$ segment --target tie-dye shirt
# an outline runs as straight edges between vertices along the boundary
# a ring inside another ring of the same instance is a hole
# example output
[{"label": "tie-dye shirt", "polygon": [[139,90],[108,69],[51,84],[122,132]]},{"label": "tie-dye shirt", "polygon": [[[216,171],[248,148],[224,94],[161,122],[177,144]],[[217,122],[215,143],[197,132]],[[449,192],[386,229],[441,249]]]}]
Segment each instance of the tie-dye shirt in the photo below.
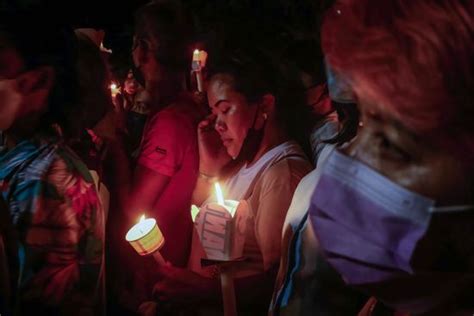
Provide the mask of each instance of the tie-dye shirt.
[{"label": "tie-dye shirt", "polygon": [[15,147],[8,150],[5,146],[0,146],[0,191],[8,206],[12,224],[18,235],[18,258],[20,270],[17,305],[21,314],[28,314],[33,310],[59,315],[97,315],[101,313],[101,298],[104,239],[104,221],[102,208],[91,176],[87,168],[68,147],[64,146],[60,141],[36,138],[19,142]]}]

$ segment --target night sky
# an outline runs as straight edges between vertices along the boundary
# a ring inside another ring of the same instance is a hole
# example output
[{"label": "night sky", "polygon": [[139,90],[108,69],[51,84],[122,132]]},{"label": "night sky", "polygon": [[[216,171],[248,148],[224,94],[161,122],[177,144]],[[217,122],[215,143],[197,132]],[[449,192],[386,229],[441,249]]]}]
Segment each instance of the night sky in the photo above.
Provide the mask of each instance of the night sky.
[{"label": "night sky", "polygon": [[[194,25],[194,39],[198,42],[204,42],[224,30],[229,38],[236,38],[240,36],[259,44],[277,50],[293,40],[309,38],[319,40],[319,29],[322,13],[330,4],[332,0],[185,0],[181,0],[182,5],[186,9]],[[133,12],[140,6],[148,2],[147,0],[32,0],[0,0],[0,4],[13,8],[41,8],[45,13],[45,18],[50,15],[60,19],[75,28],[80,27],[88,27],[105,29],[106,33],[104,44],[114,52],[110,60],[114,72],[121,76],[129,68],[131,40],[133,32]]]}]

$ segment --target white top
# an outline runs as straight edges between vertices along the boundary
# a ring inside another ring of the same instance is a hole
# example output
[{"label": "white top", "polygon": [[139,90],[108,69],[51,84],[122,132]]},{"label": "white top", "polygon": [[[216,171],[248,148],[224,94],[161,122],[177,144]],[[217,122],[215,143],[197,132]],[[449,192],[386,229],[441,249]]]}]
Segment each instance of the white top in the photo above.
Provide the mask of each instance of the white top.
[{"label": "white top", "polygon": [[246,165],[241,168],[235,175],[225,182],[223,189],[225,199],[242,200],[256,176],[282,157],[295,152],[295,148],[300,148],[296,142],[292,141],[288,141],[275,147],[264,154],[259,160],[249,167]]}]

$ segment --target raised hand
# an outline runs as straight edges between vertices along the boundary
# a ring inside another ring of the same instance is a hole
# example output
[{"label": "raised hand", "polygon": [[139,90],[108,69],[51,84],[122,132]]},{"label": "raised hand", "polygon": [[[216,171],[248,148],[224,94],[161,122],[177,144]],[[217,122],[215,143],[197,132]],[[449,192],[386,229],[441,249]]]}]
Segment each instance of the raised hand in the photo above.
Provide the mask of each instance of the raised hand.
[{"label": "raised hand", "polygon": [[214,127],[216,116],[212,114],[198,124],[198,139],[200,163],[199,169],[201,173],[213,177],[218,176],[223,167],[229,163],[232,159],[227,153],[226,149],[223,145],[220,137]]}]

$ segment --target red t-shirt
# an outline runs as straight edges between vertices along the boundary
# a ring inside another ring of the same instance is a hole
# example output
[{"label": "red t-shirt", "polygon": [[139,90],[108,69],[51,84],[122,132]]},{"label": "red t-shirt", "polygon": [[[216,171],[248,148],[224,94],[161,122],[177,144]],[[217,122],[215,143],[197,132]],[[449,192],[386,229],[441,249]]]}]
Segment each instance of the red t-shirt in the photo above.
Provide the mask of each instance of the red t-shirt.
[{"label": "red t-shirt", "polygon": [[176,265],[185,265],[189,251],[193,227],[190,215],[190,208],[192,193],[196,183],[198,172],[198,164],[197,127],[199,116],[197,105],[187,100],[179,100],[151,116],[145,127],[138,160],[138,164],[166,176],[170,176],[170,181],[164,191],[154,205],[153,215],[156,219],[165,238],[165,244],[161,252],[166,253],[168,247],[179,247],[182,251],[182,259],[172,263]]}]

